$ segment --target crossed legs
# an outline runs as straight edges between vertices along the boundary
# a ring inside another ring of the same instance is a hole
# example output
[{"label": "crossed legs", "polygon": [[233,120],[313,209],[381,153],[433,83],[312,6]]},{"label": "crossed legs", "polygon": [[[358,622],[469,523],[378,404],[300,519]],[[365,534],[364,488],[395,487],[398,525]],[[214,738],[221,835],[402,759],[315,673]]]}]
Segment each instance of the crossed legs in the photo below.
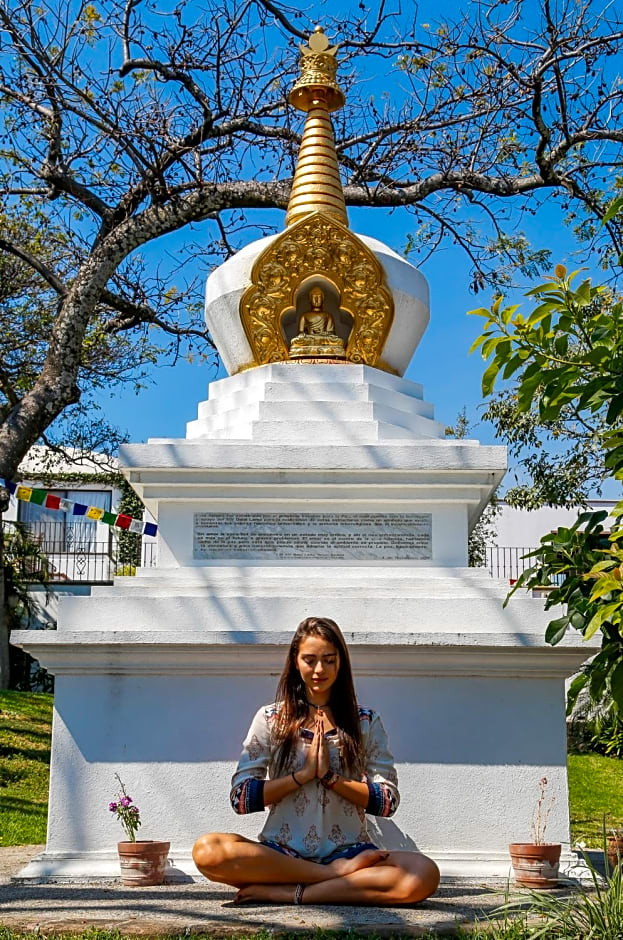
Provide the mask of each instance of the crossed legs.
[{"label": "crossed legs", "polygon": [[303,904],[383,905],[412,904],[425,899],[435,892],[439,883],[439,871],[435,863],[424,855],[413,852],[373,850],[364,852],[352,859],[339,859],[325,866],[304,859],[294,858],[235,834],[208,833],[197,840],[193,849],[193,858],[199,871],[210,880],[239,888],[236,900],[242,902],[253,900],[281,903],[292,903],[296,884],[305,884]]}]

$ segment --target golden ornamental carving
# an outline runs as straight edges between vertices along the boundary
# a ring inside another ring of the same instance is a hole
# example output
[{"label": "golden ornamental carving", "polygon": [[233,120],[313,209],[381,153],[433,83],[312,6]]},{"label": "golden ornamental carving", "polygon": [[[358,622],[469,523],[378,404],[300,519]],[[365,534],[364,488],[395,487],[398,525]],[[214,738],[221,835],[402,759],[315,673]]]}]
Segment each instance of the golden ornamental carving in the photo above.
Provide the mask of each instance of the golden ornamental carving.
[{"label": "golden ornamental carving", "polygon": [[290,351],[283,328],[284,313],[296,310],[297,296],[303,283],[317,277],[334,286],[340,308],[352,321],[345,353],[347,361],[385,368],[380,357],[393,319],[394,309],[392,296],[385,283],[382,267],[366,245],[337,220],[319,211],[301,218],[275,239],[255,262],[251,276],[251,284],[242,297],[240,307],[242,323],[257,365],[290,360]]},{"label": "golden ornamental carving", "polygon": [[345,104],[345,97],[337,82],[337,45],[331,47],[322,27],[317,25],[306,46],[300,44],[300,76],[288,96],[289,103],[303,112],[308,111],[317,104],[319,93],[328,111],[338,110]]}]

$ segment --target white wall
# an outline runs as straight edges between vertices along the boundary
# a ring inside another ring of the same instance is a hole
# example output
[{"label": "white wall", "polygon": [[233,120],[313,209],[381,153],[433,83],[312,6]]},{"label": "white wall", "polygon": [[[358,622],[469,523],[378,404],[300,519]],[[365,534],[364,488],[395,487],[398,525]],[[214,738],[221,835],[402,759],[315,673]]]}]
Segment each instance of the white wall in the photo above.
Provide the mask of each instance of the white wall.
[{"label": "white wall", "polygon": [[[501,513],[493,522],[497,533],[494,543],[501,547],[536,547],[539,543],[542,536],[561,526],[571,526],[579,514],[585,510],[581,508],[570,509],[545,507],[532,511],[514,508],[501,501],[500,505]],[[616,500],[593,500],[590,505],[591,510],[605,509],[609,510],[616,504]]]}]

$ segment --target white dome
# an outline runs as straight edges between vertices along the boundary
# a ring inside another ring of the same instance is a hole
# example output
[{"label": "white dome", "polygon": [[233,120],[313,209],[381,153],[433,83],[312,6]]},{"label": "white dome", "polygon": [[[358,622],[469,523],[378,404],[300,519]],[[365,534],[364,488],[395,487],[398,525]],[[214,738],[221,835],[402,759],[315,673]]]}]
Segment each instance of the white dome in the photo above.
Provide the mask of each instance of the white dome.
[{"label": "white dome", "polygon": [[[251,274],[254,263],[277,236],[273,235],[252,242],[217,268],[208,278],[206,288],[205,320],[227,371],[231,376],[255,361],[240,318],[240,303],[243,293],[251,285]],[[387,285],[392,294],[394,302],[394,318],[381,355],[382,360],[399,375],[403,376],[429,321],[429,294],[428,283],[420,271],[380,241],[363,235],[356,235],[376,256],[384,271]]]}]

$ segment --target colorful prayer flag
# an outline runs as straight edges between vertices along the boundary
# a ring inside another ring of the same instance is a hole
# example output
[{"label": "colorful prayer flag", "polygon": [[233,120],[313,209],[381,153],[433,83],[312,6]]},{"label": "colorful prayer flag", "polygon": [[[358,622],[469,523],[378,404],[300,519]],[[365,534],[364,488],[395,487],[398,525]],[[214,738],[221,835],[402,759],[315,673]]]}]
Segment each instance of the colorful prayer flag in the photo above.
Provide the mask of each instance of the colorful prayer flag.
[{"label": "colorful prayer flag", "polygon": [[63,511],[78,516],[83,516],[136,533],[151,536],[156,536],[158,528],[156,524],[142,521],[124,513],[116,514],[97,507],[92,507],[65,499],[41,489],[20,485],[0,478],[0,486],[4,486],[11,494],[15,494],[17,499],[43,506],[48,509]]}]

